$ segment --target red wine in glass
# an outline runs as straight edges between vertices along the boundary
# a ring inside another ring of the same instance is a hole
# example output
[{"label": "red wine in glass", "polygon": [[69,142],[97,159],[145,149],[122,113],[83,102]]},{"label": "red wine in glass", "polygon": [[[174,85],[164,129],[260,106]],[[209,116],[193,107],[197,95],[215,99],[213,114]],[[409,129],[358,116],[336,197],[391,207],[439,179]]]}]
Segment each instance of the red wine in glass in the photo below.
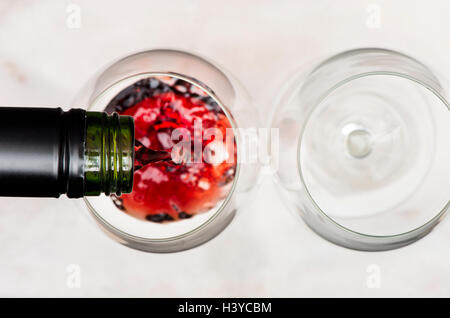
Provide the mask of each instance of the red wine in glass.
[{"label": "red wine in glass", "polygon": [[[171,154],[175,144],[171,137],[172,132],[178,128],[184,128],[194,136],[194,121],[201,121],[202,130],[209,128],[219,129],[225,137],[231,127],[231,123],[221,108],[211,96],[199,87],[181,79],[160,76],[143,79],[124,89],[108,104],[106,111],[135,117],[135,168],[133,189],[132,193],[112,198],[117,207],[134,217],[154,222],[165,222],[189,218],[196,214],[209,211],[225,198],[231,187],[236,168],[236,146],[227,149],[227,156],[235,159],[217,164],[211,164],[204,161],[198,162],[184,161],[175,163],[172,159]],[[201,140],[202,150],[214,139]],[[192,145],[191,155],[194,156],[196,151]]]}]

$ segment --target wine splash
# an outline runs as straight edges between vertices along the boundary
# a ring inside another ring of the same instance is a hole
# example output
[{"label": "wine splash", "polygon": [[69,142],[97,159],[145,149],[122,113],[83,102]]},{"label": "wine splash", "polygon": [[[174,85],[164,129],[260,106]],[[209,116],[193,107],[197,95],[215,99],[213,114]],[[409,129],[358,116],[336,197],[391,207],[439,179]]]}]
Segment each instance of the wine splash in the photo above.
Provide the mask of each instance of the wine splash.
[{"label": "wine splash", "polygon": [[138,141],[135,141],[135,153],[134,168],[134,172],[149,164],[161,162],[166,162],[176,164],[172,159],[170,151],[158,150],[153,150],[148,148],[143,145]]}]

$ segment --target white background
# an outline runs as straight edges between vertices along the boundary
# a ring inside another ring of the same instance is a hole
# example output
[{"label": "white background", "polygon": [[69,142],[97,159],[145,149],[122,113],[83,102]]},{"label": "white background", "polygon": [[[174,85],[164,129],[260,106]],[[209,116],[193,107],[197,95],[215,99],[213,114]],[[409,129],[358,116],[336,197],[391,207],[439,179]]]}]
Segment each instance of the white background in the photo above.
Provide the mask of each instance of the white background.
[{"label": "white background", "polygon": [[[207,1],[36,1],[0,0],[0,105],[25,106],[68,106],[83,84],[102,66],[119,57],[148,48],[173,47],[195,52],[213,59],[240,79],[252,96],[255,105],[265,122],[269,121],[268,114],[283,83],[299,68],[318,58],[324,58],[344,50],[361,47],[381,47],[399,50],[415,57],[443,75],[450,75],[450,1],[332,1],[251,1],[247,0]],[[220,235],[203,246],[182,253],[163,255],[142,253],[122,246],[105,236],[90,220],[81,202],[64,199],[0,199],[0,296],[242,296],[450,296],[450,224],[445,222],[424,239],[408,247],[384,253],[356,252],[332,245],[317,236],[287,210],[277,196],[270,176],[266,175],[253,203]],[[81,28],[68,28],[66,10],[70,3],[78,4],[81,11]],[[69,264],[78,264],[80,271],[80,289],[67,284]],[[376,4],[381,11],[379,29],[370,22],[371,4]],[[380,276],[380,289],[370,283],[378,269]]]}]

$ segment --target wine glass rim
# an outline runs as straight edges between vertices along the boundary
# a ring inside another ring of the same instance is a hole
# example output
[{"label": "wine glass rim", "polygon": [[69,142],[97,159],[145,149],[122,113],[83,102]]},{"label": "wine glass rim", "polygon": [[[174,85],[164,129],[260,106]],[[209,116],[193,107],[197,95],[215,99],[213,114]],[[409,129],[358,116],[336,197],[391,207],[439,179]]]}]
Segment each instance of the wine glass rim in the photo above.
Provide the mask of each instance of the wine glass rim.
[{"label": "wine glass rim", "polygon": [[[419,226],[407,231],[395,234],[385,235],[375,235],[363,233],[349,228],[339,223],[327,214],[314,199],[305,181],[301,163],[301,148],[305,130],[307,125],[306,124],[309,121],[314,110],[314,106],[306,117],[298,139],[297,150],[297,169],[303,187],[304,187],[306,194],[319,213],[330,221],[336,226],[345,231],[354,235],[370,238],[381,239],[398,238],[409,235],[414,232],[419,232],[430,224],[435,222],[441,218],[450,206],[450,199],[439,212],[426,222]],[[418,79],[403,73],[390,71],[373,71],[371,72],[364,72],[349,77],[339,82],[326,90],[324,94],[318,99],[317,104],[318,105],[335,90],[343,85],[355,80],[371,76],[377,76],[381,75],[388,76],[393,76],[411,81],[424,87],[437,97],[450,112],[450,105],[442,95],[437,90],[426,83]],[[398,52],[382,49],[359,49],[345,52],[332,57],[319,65],[322,66],[336,58],[341,57],[347,54],[352,54],[365,51],[370,52],[380,51],[398,54],[416,61],[408,56]],[[311,74],[320,67],[316,67],[310,74]],[[293,95],[299,92],[297,89]]]}]

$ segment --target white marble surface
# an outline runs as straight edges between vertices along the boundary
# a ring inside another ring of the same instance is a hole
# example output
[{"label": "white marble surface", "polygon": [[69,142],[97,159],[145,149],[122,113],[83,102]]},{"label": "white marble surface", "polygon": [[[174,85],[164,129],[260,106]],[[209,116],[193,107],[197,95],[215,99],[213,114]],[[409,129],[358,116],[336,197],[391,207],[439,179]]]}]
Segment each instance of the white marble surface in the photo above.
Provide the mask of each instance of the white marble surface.
[{"label": "white marble surface", "polygon": [[[373,1],[357,0],[335,1],[330,0],[302,1],[143,1],[12,1],[0,0],[0,105],[33,106],[67,106],[85,81],[101,66],[116,58],[132,52],[154,47],[174,47],[197,52],[213,59],[233,72],[248,89],[265,120],[282,83],[298,69],[313,60],[352,48],[374,46],[394,49],[409,53],[443,74],[450,74],[450,18],[450,1]],[[82,210],[82,202],[65,199],[0,199],[0,296],[188,296],[450,296],[450,224],[445,222],[423,240],[403,249],[380,253],[355,252],[335,246],[319,238],[283,207],[275,192],[270,176],[265,176],[256,200],[219,237],[198,248],[182,253],[166,255],[148,254],[132,250],[115,243],[102,233]],[[81,28],[67,28],[67,7],[71,2],[81,7]],[[70,264],[78,264],[81,272],[81,288],[68,288],[66,267]],[[367,27],[368,7],[373,2],[381,9],[381,28]],[[381,288],[367,288],[369,264],[377,264],[381,274]]]}]

